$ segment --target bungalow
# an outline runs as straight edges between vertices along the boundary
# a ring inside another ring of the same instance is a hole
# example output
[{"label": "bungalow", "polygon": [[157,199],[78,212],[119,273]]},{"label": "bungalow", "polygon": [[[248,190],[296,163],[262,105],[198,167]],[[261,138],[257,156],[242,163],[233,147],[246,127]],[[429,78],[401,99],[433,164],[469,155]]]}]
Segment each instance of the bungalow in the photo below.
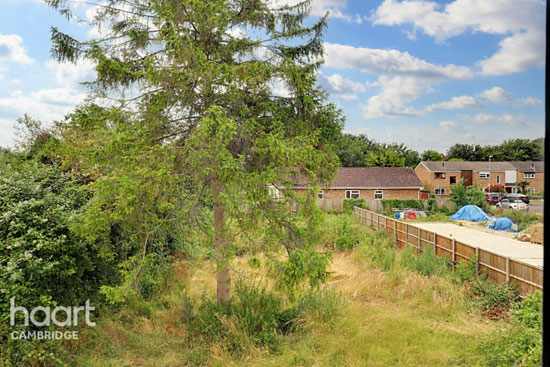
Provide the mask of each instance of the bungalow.
[{"label": "bungalow", "polygon": [[[318,199],[340,199],[363,198],[367,200],[396,199],[420,199],[420,191],[423,186],[413,169],[408,167],[340,167],[332,184],[321,185],[321,190],[318,194]],[[295,190],[300,191],[304,189],[304,184],[297,183],[291,187]]]}]

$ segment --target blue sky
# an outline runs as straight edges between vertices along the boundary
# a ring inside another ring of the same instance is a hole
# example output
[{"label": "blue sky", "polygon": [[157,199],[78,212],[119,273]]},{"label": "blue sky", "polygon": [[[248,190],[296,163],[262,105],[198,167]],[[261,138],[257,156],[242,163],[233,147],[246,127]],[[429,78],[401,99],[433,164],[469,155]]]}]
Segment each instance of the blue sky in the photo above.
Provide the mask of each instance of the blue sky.
[{"label": "blue sky", "polygon": [[[331,18],[325,40],[325,62],[318,79],[328,91],[331,99],[341,107],[346,117],[345,131],[353,133],[363,133],[380,142],[397,142],[419,151],[433,149],[443,152],[454,143],[495,144],[510,138],[536,138],[544,135],[545,0],[461,0],[439,1],[409,0],[313,0],[312,15],[319,16],[330,10]],[[47,122],[61,118],[86,97],[86,90],[77,83],[94,78],[93,65],[88,63],[72,64],[59,64],[50,57],[50,27],[55,26],[81,40],[90,38],[95,32],[86,25],[67,20],[39,0],[0,0],[0,147],[13,145],[15,119],[26,113],[32,117]],[[79,10],[84,19],[92,13],[82,5]],[[277,3],[294,3],[298,0],[271,0]]]}]

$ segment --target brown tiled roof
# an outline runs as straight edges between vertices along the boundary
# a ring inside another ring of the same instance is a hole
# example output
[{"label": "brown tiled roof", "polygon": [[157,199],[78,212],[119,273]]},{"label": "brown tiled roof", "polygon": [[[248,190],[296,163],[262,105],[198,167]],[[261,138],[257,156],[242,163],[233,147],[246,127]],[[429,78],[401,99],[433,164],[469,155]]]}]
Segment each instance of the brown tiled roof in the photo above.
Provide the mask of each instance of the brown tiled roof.
[{"label": "brown tiled roof", "polygon": [[[340,167],[332,184],[325,185],[321,184],[322,187],[336,189],[389,189],[393,188],[416,189],[421,189],[423,186],[413,169],[409,167]],[[297,186],[303,186],[304,182],[300,182]]]},{"label": "brown tiled roof", "polygon": [[544,162],[522,161],[515,161],[513,162],[509,162],[513,165],[521,172],[544,172]]},{"label": "brown tiled roof", "polygon": [[[489,171],[489,161],[423,161],[419,164],[422,164],[428,168],[431,172],[457,172],[463,170],[472,170],[478,172],[482,172]],[[490,170],[493,172],[503,172],[507,170],[513,170],[517,169],[521,172],[532,172],[531,167],[530,169],[532,163],[536,169],[535,172],[544,172],[544,162],[533,162],[529,161],[525,162],[514,162],[492,161],[490,165]]]}]

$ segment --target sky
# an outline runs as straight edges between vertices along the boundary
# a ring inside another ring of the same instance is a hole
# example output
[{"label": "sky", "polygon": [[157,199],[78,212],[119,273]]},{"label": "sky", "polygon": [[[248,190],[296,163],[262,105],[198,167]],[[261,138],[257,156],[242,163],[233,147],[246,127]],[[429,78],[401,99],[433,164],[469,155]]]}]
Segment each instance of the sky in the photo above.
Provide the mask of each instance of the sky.
[{"label": "sky", "polygon": [[[319,83],[328,91],[331,100],[341,108],[346,119],[344,131],[355,134],[365,134],[378,142],[401,143],[420,152],[430,149],[444,152],[455,143],[490,145],[514,138],[535,138],[544,136],[544,105],[546,2],[542,0],[462,0],[440,1],[410,0],[313,0],[311,17],[319,17],[330,11],[329,25],[324,39],[325,63],[318,76]],[[50,57],[50,28],[54,26],[80,40],[89,39],[98,33],[86,24],[65,18],[39,0],[0,0],[0,123],[0,146],[14,146],[15,120],[25,114],[44,122],[61,119],[86,97],[87,89],[79,83],[94,80],[94,66],[87,62],[59,64]],[[85,19],[94,15],[81,4],[80,12]],[[294,3],[298,0],[271,0],[280,3]]]}]

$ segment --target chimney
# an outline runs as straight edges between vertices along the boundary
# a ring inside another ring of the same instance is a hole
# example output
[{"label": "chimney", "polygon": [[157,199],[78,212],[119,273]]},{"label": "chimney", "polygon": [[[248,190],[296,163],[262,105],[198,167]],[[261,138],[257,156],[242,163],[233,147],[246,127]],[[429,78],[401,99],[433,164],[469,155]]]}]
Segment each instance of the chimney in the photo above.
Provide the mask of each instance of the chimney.
[{"label": "chimney", "polygon": [[534,169],[534,162],[531,162],[531,169],[535,170]]}]

